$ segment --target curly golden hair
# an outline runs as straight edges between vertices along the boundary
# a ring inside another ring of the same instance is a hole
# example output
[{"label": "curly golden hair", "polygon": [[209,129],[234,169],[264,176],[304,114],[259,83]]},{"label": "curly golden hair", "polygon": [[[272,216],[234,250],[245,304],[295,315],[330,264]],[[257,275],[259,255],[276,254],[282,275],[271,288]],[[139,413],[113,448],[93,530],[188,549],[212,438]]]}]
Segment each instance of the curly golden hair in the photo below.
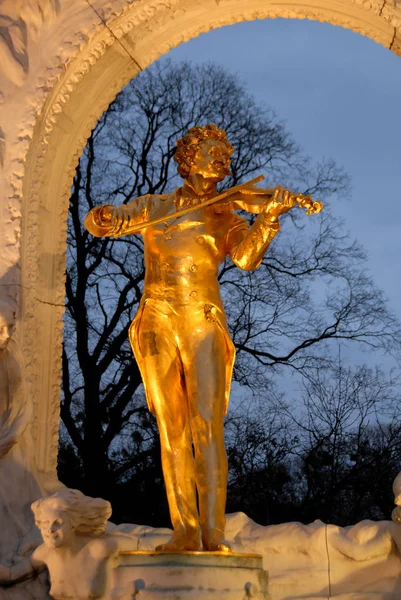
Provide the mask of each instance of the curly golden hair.
[{"label": "curly golden hair", "polygon": [[204,126],[197,126],[190,129],[182,139],[177,140],[176,144],[177,148],[173,159],[178,163],[178,173],[184,178],[188,176],[196,154],[203,141],[211,139],[221,142],[225,147],[227,154],[227,174],[229,173],[228,166],[230,163],[230,157],[234,150],[233,146],[228,142],[227,136],[225,131],[219,128],[214,124],[208,124]]}]

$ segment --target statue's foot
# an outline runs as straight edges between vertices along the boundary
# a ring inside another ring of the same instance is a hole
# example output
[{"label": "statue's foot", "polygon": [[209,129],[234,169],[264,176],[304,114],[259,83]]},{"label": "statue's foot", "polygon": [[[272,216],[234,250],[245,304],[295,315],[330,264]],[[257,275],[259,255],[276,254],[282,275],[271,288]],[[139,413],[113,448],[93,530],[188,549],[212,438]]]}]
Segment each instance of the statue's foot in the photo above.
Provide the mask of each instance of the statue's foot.
[{"label": "statue's foot", "polygon": [[203,543],[203,549],[204,551],[215,552],[220,552],[228,554],[232,552],[231,546],[224,540],[225,541],[215,542],[208,542],[207,544]]},{"label": "statue's foot", "polygon": [[186,551],[201,551],[201,544],[199,535],[189,535],[187,536],[183,535],[175,536],[174,533],[170,541],[164,544],[162,544],[156,547],[156,552],[175,553]]},{"label": "statue's foot", "polygon": [[215,529],[206,533],[204,532],[202,536],[203,546],[204,551],[214,552],[231,553],[232,551],[231,547],[228,543],[224,538],[224,533],[219,530]]}]

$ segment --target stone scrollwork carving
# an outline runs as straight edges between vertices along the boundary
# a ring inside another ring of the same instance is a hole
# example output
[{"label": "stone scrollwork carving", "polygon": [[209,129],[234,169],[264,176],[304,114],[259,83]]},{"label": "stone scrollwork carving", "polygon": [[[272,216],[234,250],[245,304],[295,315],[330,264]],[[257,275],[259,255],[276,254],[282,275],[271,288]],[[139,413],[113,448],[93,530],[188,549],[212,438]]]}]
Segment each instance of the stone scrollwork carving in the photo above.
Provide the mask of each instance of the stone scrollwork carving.
[{"label": "stone scrollwork carving", "polygon": [[11,82],[18,86],[22,86],[29,71],[29,60],[28,43],[29,37],[35,39],[42,24],[50,19],[59,11],[59,0],[4,0],[0,4],[0,67]]}]

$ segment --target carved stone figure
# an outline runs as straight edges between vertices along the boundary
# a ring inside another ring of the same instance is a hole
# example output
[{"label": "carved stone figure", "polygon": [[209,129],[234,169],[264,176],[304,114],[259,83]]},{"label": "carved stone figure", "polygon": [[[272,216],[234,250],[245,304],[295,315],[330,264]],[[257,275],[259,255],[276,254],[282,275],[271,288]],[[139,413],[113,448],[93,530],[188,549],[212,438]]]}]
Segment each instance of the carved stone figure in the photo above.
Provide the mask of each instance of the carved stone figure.
[{"label": "carved stone figure", "polygon": [[113,568],[117,566],[117,556],[119,552],[135,550],[135,540],[121,533],[106,533],[107,520],[111,514],[110,503],[99,498],[90,498],[75,490],[65,488],[52,495],[43,498],[33,503],[32,507],[37,525],[43,537],[43,543],[35,549],[31,556],[24,559],[10,568],[0,565],[0,579],[3,584],[19,581],[42,571],[47,567],[51,581],[50,595],[56,600],[74,599],[79,600],[101,598],[107,595],[112,586],[111,576]]},{"label": "carved stone figure", "polygon": [[0,541],[0,561],[12,562],[19,550],[19,545],[25,536],[29,535],[33,525],[33,520],[30,508],[31,503],[43,494],[36,477],[32,458],[31,440],[27,428],[32,418],[32,404],[28,398],[25,385],[22,354],[16,341],[12,336],[15,317],[13,310],[7,302],[0,302],[0,526],[1,530]]},{"label": "carved stone figure", "polygon": [[[35,526],[31,506],[32,502],[43,496],[46,490],[62,488],[61,483],[48,477],[45,478],[38,473],[34,458],[33,443],[31,427],[33,416],[33,406],[25,385],[25,373],[23,357],[14,333],[15,311],[13,302],[0,301],[0,532],[0,563],[9,568],[18,563],[42,542],[39,530]],[[47,587],[45,577],[41,577],[34,581],[21,582],[16,588],[0,591],[0,597],[5,600],[9,598],[40,600],[48,598]]]},{"label": "carved stone figure", "polygon": [[[178,142],[175,156],[179,173],[184,179],[184,185],[168,195],[146,195],[118,208],[108,205],[93,209],[86,217],[85,226],[93,235],[117,237],[141,231],[144,239],[146,272],[144,290],[139,311],[130,328],[130,341],[141,372],[149,407],[157,418],[161,441],[163,470],[174,533],[171,541],[157,549],[164,551],[196,550],[229,551],[229,546],[224,540],[227,464],[224,442],[223,419],[227,409],[235,352],[228,330],[218,282],[218,268],[228,255],[237,266],[244,270],[256,269],[280,227],[278,217],[297,204],[308,207],[308,212],[318,212],[323,205],[293,194],[281,187],[264,189],[245,184],[217,196],[216,185],[228,175],[233,149],[224,132],[212,123],[203,127],[194,127]],[[258,214],[252,227],[233,210],[246,209]]]},{"label": "carved stone figure", "polygon": [[15,341],[11,339],[15,318],[10,305],[5,302],[0,302],[0,459],[5,456],[16,443],[23,433],[31,417],[32,409],[27,400],[21,369],[22,361],[22,356]]}]

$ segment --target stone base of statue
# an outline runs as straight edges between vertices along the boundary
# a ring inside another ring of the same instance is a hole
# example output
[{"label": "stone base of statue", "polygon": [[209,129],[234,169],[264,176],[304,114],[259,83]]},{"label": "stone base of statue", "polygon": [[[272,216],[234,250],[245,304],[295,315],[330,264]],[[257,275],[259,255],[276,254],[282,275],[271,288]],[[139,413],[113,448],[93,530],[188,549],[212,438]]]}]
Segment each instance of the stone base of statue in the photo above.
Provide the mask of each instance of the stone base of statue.
[{"label": "stone base of statue", "polygon": [[[140,552],[121,553],[119,557],[120,563],[115,572],[115,597],[127,598],[134,597],[138,600],[159,600],[163,598],[171,600],[245,600],[249,598],[256,600],[266,600],[268,596],[267,588],[268,574],[263,569],[263,560],[261,555],[243,554],[226,554],[215,552],[184,552],[175,554],[140,551]],[[118,590],[125,591],[119,597]]]}]

